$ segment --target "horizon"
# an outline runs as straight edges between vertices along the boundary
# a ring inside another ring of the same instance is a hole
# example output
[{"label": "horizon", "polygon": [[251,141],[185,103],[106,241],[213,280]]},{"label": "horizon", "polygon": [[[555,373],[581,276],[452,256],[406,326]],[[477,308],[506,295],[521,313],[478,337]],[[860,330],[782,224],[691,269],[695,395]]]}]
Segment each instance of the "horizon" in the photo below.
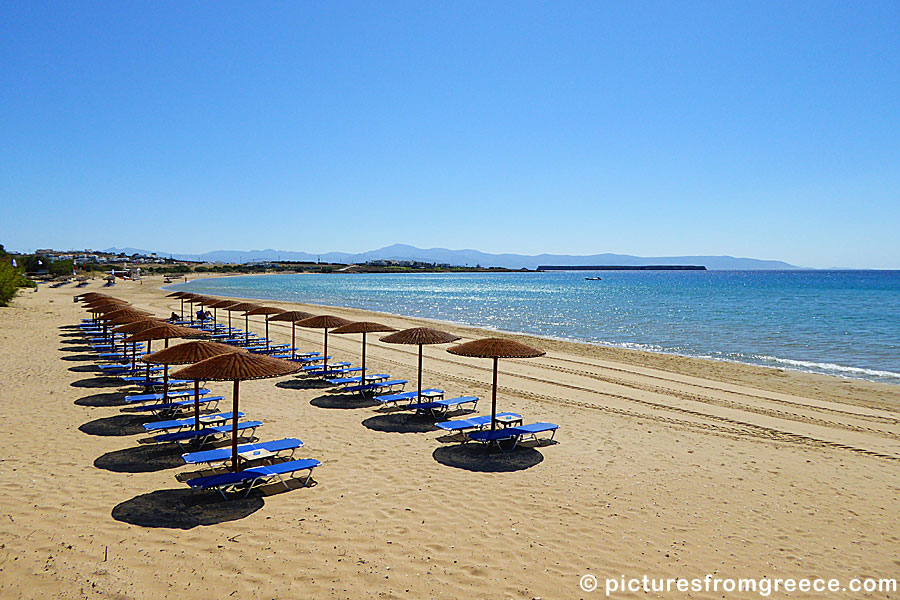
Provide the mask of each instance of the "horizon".
[{"label": "horizon", "polygon": [[0,224],[0,241],[7,249],[132,247],[173,254],[197,254],[238,246],[315,254],[364,252],[400,243],[423,248],[476,249],[484,253],[535,255],[729,256],[782,261],[809,269],[899,269],[896,226],[900,221],[900,109],[895,92],[900,88],[900,5],[882,1],[851,5],[835,2],[760,3],[748,6],[584,3],[426,6],[348,2],[325,5],[266,4],[266,11],[231,2],[213,6],[138,3],[4,4],[0,9],[7,58],[0,65],[5,140],[0,153],[0,195],[8,207]]}]

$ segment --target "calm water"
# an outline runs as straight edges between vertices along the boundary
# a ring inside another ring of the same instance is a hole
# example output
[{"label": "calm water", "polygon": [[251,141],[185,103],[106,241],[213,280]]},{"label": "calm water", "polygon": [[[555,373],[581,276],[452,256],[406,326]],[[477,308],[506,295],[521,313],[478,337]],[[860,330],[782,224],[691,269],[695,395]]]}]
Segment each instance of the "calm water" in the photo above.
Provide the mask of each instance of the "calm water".
[{"label": "calm water", "polygon": [[[602,272],[421,274],[305,275],[244,276],[193,281],[171,289],[256,299],[273,299],[358,308],[458,322],[483,327],[662,352],[727,360],[900,384],[900,271],[749,272]],[[602,281],[585,281],[584,276],[602,276]]]}]

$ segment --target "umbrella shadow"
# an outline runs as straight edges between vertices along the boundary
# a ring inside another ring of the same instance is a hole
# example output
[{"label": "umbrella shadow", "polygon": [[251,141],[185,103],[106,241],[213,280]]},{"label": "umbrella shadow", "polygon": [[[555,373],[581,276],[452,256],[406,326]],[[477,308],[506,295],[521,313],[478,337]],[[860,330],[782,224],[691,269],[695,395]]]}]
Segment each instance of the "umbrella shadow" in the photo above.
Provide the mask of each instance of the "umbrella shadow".
[{"label": "umbrella shadow", "polygon": [[333,385],[319,379],[307,379],[303,380],[299,379],[290,379],[288,380],[280,381],[275,384],[278,387],[284,389],[302,390],[315,389],[323,389],[333,387]]},{"label": "umbrella shadow", "polygon": [[115,407],[128,405],[124,400],[125,394],[120,392],[109,392],[107,393],[100,393],[94,394],[77,399],[74,404],[79,406],[94,407]]},{"label": "umbrella shadow", "polygon": [[443,465],[475,472],[513,472],[528,469],[542,462],[544,458],[542,454],[534,448],[522,446],[518,447],[514,452],[504,452],[478,444],[463,444],[436,448],[432,455],[435,461]]},{"label": "umbrella shadow", "polygon": [[241,519],[253,514],[264,506],[263,497],[255,496],[225,500],[219,494],[201,493],[186,489],[166,489],[143,494],[121,503],[114,507],[111,514],[115,520],[143,527],[189,530],[199,526],[208,526]]},{"label": "umbrella shadow", "polygon": [[328,409],[339,409],[344,410],[364,408],[371,408],[379,405],[379,403],[370,399],[357,394],[352,395],[340,394],[328,394],[316,398],[310,401],[311,405],[319,408]]},{"label": "umbrella shadow", "polygon": [[120,414],[115,416],[97,419],[81,425],[78,429],[84,433],[91,435],[107,437],[117,437],[141,434],[146,432],[143,425],[149,418],[145,415]]},{"label": "umbrella shadow", "polygon": [[93,350],[90,346],[81,344],[83,345],[77,345],[61,346],[58,351],[65,352],[77,352],[82,353],[87,352]]},{"label": "umbrella shadow", "polygon": [[82,338],[85,336],[81,333],[71,332],[69,333],[60,333],[59,336],[63,338],[70,338],[75,337]]},{"label": "umbrella shadow", "polygon": [[73,387],[80,388],[93,388],[116,387],[121,387],[122,381],[116,378],[110,377],[104,377],[95,377],[76,381],[69,384]]},{"label": "umbrella shadow", "polygon": [[91,361],[96,359],[95,355],[87,354],[78,354],[76,355],[69,355],[61,357],[61,360],[68,361]]},{"label": "umbrella shadow", "polygon": [[434,424],[434,420],[426,416],[406,413],[395,413],[378,415],[364,420],[361,424],[371,430],[389,433],[423,433],[435,430]]},{"label": "umbrella shadow", "polygon": [[138,446],[106,453],[96,459],[93,464],[97,468],[114,472],[125,473],[142,473],[159,471],[181,467],[185,464],[181,456],[182,451],[177,447],[160,447]]},{"label": "umbrella shadow", "polygon": [[96,373],[100,371],[99,366],[91,364],[93,365],[79,365],[68,368],[68,371],[72,372],[83,373],[89,373],[91,372]]}]

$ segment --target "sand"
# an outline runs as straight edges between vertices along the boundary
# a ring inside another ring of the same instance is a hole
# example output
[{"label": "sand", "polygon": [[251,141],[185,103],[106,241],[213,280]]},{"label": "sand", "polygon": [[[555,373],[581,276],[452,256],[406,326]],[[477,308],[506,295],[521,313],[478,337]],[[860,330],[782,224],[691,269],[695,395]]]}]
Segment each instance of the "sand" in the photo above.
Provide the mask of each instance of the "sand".
[{"label": "sand", "polygon": [[[10,308],[0,309],[0,551],[0,598],[603,598],[602,589],[588,594],[577,585],[583,574],[605,577],[821,577],[826,578],[897,577],[900,572],[900,387],[518,336],[548,351],[547,358],[501,361],[499,408],[561,425],[555,443],[488,457],[392,412],[382,412],[297,377],[245,382],[240,405],[250,418],[261,420],[260,439],[296,436],[306,443],[299,456],[321,459],[313,486],[286,492],[282,488],[228,503],[190,491],[177,477],[193,470],[179,464],[178,454],[152,455],[140,444],[135,415],[122,411],[120,383],[97,378],[89,352],[72,327],[85,315],[69,287],[22,292]],[[425,385],[444,388],[448,395],[478,395],[480,414],[490,410],[490,361],[450,355],[441,347],[425,347]],[[368,367],[415,382],[416,347],[389,345],[369,335]],[[141,284],[125,281],[106,291],[165,317],[177,306],[151,277]],[[353,320],[377,320],[401,329],[433,322],[331,307],[327,312]],[[360,336],[329,336],[329,350],[337,359],[359,362]],[[614,597],[755,597],[759,595],[700,591]],[[298,329],[298,346],[320,351],[322,331]],[[493,334],[471,328],[443,325],[468,340]],[[290,342],[290,325],[271,324],[273,339]],[[230,384],[212,382],[208,387],[230,399]],[[250,329],[263,333],[261,317],[255,317]],[[798,592],[790,597],[829,597]],[[102,290],[96,282],[80,291]],[[266,302],[284,308],[305,306]]]}]

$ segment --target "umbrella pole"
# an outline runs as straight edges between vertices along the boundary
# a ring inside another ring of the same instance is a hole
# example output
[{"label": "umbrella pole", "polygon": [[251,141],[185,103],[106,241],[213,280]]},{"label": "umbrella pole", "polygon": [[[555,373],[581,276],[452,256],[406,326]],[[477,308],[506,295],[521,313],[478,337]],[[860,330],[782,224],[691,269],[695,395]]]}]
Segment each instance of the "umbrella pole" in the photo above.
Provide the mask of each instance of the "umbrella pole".
[{"label": "umbrella pole", "polygon": [[266,349],[268,353],[269,347],[269,322],[268,318],[264,316],[265,321],[266,341]]},{"label": "umbrella pole", "polygon": [[232,431],[232,469],[235,473],[240,470],[238,462],[237,441],[238,416],[239,400],[239,380],[235,380],[233,390],[233,408]]},{"label": "umbrella pole", "polygon": [[194,380],[194,419],[195,431],[200,431],[199,409],[199,380]]},{"label": "umbrella pole", "polygon": [[181,320],[185,319],[184,318],[184,301],[182,297],[181,302]]},{"label": "umbrella pole", "polygon": [[421,402],[422,386],[422,369],[423,349],[423,345],[419,343],[418,364],[418,373],[417,402]]},{"label": "umbrella pole", "polygon": [[214,306],[213,327],[214,332],[217,332],[216,324],[217,322],[217,308],[215,307]]},{"label": "umbrella pole", "polygon": [[[145,379],[148,384],[150,383],[150,364],[148,361],[146,369],[146,375]],[[148,354],[150,353],[152,345],[152,340],[148,340]]]},{"label": "umbrella pole", "polygon": [[248,319],[248,315],[245,314],[245,345],[249,345],[249,330]]},{"label": "umbrella pole", "polygon": [[164,364],[163,392],[162,400],[164,404],[167,401],[168,387],[168,364]]},{"label": "umbrella pole", "polygon": [[193,301],[189,301],[190,319],[190,324],[193,325],[194,321]]},{"label": "umbrella pole", "polygon": [[229,332],[230,334],[231,326],[231,311],[227,311],[228,313],[228,322]]},{"label": "umbrella pole", "polygon": [[366,381],[366,368],[365,364],[366,352],[366,334],[367,333],[363,332],[362,336],[362,351],[361,368],[362,368],[360,381],[361,385],[365,385]]},{"label": "umbrella pole", "polygon": [[492,397],[492,408],[491,431],[492,433],[496,428],[496,402],[497,386],[498,364],[498,357],[494,357],[493,374]]},{"label": "umbrella pole", "polygon": [[136,371],[136,350],[137,342],[132,342],[132,371]]},{"label": "umbrella pole", "polygon": [[292,321],[292,329],[291,356],[293,360],[295,357],[295,322]]},{"label": "umbrella pole", "polygon": [[325,375],[325,371],[327,371],[327,338],[328,328],[324,328],[324,337],[323,360],[323,376]]}]

